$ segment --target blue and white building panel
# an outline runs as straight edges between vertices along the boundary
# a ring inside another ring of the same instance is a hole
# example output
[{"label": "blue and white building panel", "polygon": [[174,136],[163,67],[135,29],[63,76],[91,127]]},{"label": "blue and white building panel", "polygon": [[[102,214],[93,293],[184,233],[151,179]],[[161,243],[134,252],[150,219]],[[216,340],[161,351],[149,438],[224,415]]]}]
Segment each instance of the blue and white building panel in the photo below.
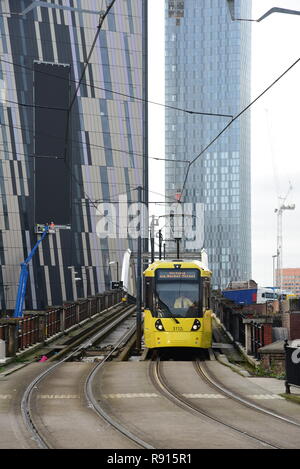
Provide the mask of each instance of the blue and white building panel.
[{"label": "blue and white building panel", "polygon": [[[69,133],[65,132],[67,124],[67,109],[72,99],[97,31],[100,10],[105,10],[108,2],[100,0],[1,0],[0,5],[0,124],[0,307],[2,311],[11,311],[14,307],[18,284],[20,263],[26,258],[38,239],[34,231],[34,223],[45,223],[53,220],[41,219],[44,206],[47,213],[50,206],[58,208],[61,199],[62,218],[69,219],[70,229],[61,229],[44,240],[29,267],[29,278],[25,309],[39,309],[103,291],[110,287],[110,281],[116,279],[115,265],[109,265],[113,260],[121,265],[123,254],[128,247],[135,249],[131,239],[100,239],[95,230],[100,217],[96,207],[103,201],[118,202],[119,194],[126,193],[130,201],[137,201],[136,186],[147,186],[147,147],[146,130],[147,120],[146,89],[147,41],[146,36],[147,0],[117,0],[104,22],[69,117]],[[55,85],[61,80],[61,94],[69,97],[68,103],[55,94]],[[49,81],[48,93],[38,91],[43,79]],[[68,147],[64,152],[66,134]],[[66,195],[59,197],[63,188]],[[57,127],[64,130],[60,136]],[[46,179],[37,178],[37,173]]]}]

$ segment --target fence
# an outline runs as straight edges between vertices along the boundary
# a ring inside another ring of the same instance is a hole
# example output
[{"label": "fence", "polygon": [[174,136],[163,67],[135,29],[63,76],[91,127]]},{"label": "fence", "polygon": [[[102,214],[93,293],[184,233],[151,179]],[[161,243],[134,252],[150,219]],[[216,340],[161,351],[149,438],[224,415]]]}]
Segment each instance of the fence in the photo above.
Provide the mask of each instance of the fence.
[{"label": "fence", "polygon": [[243,323],[244,315],[239,311],[224,305],[215,303],[214,310],[217,314],[220,320],[226,329],[232,336],[234,340],[240,343],[245,347],[245,327]]},{"label": "fence", "polygon": [[265,345],[264,334],[264,324],[251,321],[250,325],[249,323],[251,342],[251,353],[255,358],[259,358],[259,354],[258,350]]},{"label": "fence", "polygon": [[86,320],[120,302],[122,298],[122,290],[113,290],[84,299],[80,299],[75,302],[66,302],[61,306],[52,308],[47,311],[25,311],[23,318],[4,319],[0,319],[0,339],[6,342],[6,356],[11,357],[16,355],[16,353],[23,351],[36,344],[41,343],[57,334],[64,332],[76,325]]},{"label": "fence", "polygon": [[[212,303],[214,311],[226,329],[231,335],[234,340],[242,345],[246,350],[246,354],[253,355],[256,359],[260,358],[261,348],[273,342],[273,325],[277,327],[282,326],[282,316],[274,313],[266,314],[266,305],[252,305],[245,307],[235,305],[227,299],[225,299],[217,295],[212,295]],[[259,307],[256,312],[256,307]]]}]

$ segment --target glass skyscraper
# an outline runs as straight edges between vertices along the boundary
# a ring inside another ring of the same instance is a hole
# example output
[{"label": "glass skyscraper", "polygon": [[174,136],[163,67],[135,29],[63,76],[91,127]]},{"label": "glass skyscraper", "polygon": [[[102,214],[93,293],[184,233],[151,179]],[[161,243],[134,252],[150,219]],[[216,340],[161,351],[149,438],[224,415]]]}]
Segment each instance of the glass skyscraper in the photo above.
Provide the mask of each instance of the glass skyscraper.
[{"label": "glass skyscraper", "polygon": [[[249,22],[232,21],[228,9],[226,0],[165,0],[166,42],[166,104],[190,111],[236,116],[250,102],[250,66],[251,28]],[[222,288],[231,280],[249,279],[251,275],[251,225],[250,164],[250,115],[248,110],[224,132],[190,168],[189,174],[181,200],[194,204],[204,204],[204,248],[207,250],[209,265],[213,272],[213,287]],[[169,201],[181,192],[188,164],[181,160],[191,161],[213,140],[230,121],[230,117],[191,114],[166,108],[166,159],[174,161],[166,161],[166,196]],[[235,18],[251,18],[251,1],[235,1]]]},{"label": "glass skyscraper", "polygon": [[147,0],[117,0],[104,22],[75,99],[75,92],[97,32],[100,15],[111,2],[104,0],[0,0],[0,193],[0,306],[2,311],[14,310],[21,262],[25,259],[39,238],[34,229],[36,223],[54,222],[62,227],[54,234],[46,237],[30,263],[25,309],[39,309],[95,294],[109,288],[111,280],[116,280],[125,250],[133,244],[127,237],[98,237],[96,231],[103,214],[99,209],[99,203],[115,203],[118,212],[118,194],[126,194],[129,202],[137,200],[136,186],[147,187],[147,107],[145,103],[147,71]]}]

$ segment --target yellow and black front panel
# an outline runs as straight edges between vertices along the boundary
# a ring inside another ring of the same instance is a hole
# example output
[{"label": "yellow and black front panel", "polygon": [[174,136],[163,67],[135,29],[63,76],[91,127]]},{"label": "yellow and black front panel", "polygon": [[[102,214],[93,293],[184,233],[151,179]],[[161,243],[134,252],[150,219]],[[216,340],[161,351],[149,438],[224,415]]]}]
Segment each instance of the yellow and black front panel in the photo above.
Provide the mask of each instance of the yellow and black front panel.
[{"label": "yellow and black front panel", "polygon": [[212,326],[211,315],[212,311],[207,310],[202,318],[163,318],[153,317],[151,311],[145,309],[144,322],[144,336],[145,346],[148,348],[175,347],[211,348],[212,343]]}]

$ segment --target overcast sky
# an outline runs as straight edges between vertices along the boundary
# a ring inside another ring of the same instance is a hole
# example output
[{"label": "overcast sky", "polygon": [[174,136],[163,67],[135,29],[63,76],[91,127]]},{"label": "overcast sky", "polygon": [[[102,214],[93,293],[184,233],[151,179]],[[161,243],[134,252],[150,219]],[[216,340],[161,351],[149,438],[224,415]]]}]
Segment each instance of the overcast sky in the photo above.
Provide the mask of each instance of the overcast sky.
[{"label": "overcast sky", "polygon": [[[291,182],[292,188],[286,203],[296,203],[295,211],[284,211],[283,216],[283,267],[300,267],[300,81],[300,62],[283,77],[272,89],[251,108],[252,206],[252,278],[263,286],[272,285],[272,255],[276,253],[277,217],[274,211],[279,202],[278,197],[286,197]],[[261,22],[252,24],[252,100],[258,95],[300,57],[300,16],[275,13]],[[149,100],[164,103],[164,0],[149,0]],[[164,157],[164,108],[149,104],[150,143],[149,148],[151,157]],[[281,7],[300,11],[300,0],[252,0],[252,18],[256,19],[272,7]],[[150,191],[164,193],[164,163],[150,160]],[[164,200],[158,194],[150,193],[150,201]],[[150,205],[156,215],[162,212],[159,206]]]}]

